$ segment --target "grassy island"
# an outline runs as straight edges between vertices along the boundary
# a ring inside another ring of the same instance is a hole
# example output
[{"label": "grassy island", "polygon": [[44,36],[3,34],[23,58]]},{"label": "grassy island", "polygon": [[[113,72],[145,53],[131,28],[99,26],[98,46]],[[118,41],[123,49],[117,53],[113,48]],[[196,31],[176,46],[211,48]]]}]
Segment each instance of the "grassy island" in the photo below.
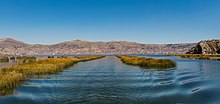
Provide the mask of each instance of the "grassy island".
[{"label": "grassy island", "polygon": [[120,58],[123,63],[132,65],[136,65],[141,67],[152,68],[162,69],[171,68],[176,66],[176,63],[171,60],[167,59],[161,59],[147,58],[135,56],[131,56],[121,55],[116,57]]},{"label": "grassy island", "polygon": [[220,60],[220,54],[172,54],[169,56],[180,56],[181,58],[185,58],[198,59],[205,59],[210,60],[208,59],[213,60]]},{"label": "grassy island", "polygon": [[5,67],[0,70],[2,71],[0,74],[0,95],[6,95],[11,92],[15,88],[23,82],[28,78],[32,77],[36,75],[42,75],[55,74],[61,71],[66,68],[71,66],[78,62],[87,61],[102,58],[105,56],[82,56],[82,57],[64,58],[52,58],[44,60],[39,60],[33,61],[18,65],[14,66]]}]

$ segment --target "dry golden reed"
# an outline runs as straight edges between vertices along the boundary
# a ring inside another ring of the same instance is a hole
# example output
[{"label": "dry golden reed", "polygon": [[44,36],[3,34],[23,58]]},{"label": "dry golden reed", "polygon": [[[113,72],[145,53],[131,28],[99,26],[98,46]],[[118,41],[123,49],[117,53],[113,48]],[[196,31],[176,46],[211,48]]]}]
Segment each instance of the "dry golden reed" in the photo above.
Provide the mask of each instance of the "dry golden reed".
[{"label": "dry golden reed", "polygon": [[220,54],[170,54],[170,56],[180,56],[182,58],[188,58],[201,59],[212,59],[214,57],[220,57]]},{"label": "dry golden reed", "polygon": [[132,65],[136,65],[141,67],[152,68],[162,69],[171,68],[176,66],[176,63],[174,61],[167,59],[161,59],[147,58],[135,56],[131,56],[121,55],[116,57],[120,58],[123,63]]},{"label": "dry golden reed", "polygon": [[13,91],[14,87],[15,88],[27,79],[35,75],[40,75],[55,74],[61,71],[66,68],[71,66],[78,62],[87,61],[97,59],[104,57],[105,56],[80,56],[82,57],[64,58],[52,58],[50,59],[33,61],[26,63],[14,66],[5,67],[0,70],[2,71],[0,74],[0,95],[7,95],[7,93]]}]

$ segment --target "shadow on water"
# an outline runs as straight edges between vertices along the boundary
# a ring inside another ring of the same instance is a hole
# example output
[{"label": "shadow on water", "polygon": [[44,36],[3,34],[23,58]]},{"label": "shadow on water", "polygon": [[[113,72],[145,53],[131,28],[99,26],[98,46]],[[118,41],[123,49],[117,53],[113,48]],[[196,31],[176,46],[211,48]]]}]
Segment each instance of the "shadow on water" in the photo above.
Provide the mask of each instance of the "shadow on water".
[{"label": "shadow on water", "polygon": [[49,75],[48,77],[39,79],[35,78],[29,79],[26,83],[21,85],[18,89],[13,92],[13,95],[0,98],[0,103],[16,104],[33,103],[46,103],[57,104],[64,103],[62,104],[77,103],[86,103],[103,104],[121,103],[125,104],[132,103],[150,103],[154,104],[157,103],[162,104],[160,103],[177,104],[175,103],[200,104],[215,103],[220,102],[219,95],[220,97],[220,83],[218,83],[220,79],[220,61],[194,60],[189,60],[181,59],[177,57],[173,57],[163,56],[169,58],[177,62],[177,67],[174,69],[159,70],[151,69],[146,69],[135,66],[126,65],[122,63],[119,59],[113,56],[108,56],[102,59],[85,62],[81,62],[74,65],[74,66],[67,69],[63,72],[57,75]]}]

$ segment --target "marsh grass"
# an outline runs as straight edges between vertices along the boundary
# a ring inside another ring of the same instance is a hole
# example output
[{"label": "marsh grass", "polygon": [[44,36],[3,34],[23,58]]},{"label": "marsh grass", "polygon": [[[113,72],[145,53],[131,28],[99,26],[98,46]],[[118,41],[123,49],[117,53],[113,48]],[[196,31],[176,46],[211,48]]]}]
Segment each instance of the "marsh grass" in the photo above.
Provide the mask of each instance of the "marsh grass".
[{"label": "marsh grass", "polygon": [[180,56],[182,58],[187,58],[200,59],[212,59],[214,57],[219,57],[220,59],[220,54],[170,54],[170,56]]},{"label": "marsh grass", "polygon": [[44,60],[38,60],[22,64],[14,66],[5,67],[1,69],[2,71],[2,73],[0,73],[0,95],[6,95],[6,92],[10,92],[25,80],[28,78],[35,76],[53,74],[55,74],[61,71],[66,68],[71,66],[78,62],[87,61],[97,59],[104,57],[105,56],[83,56],[83,57],[65,58],[52,58]]},{"label": "marsh grass", "polygon": [[123,63],[132,65],[136,65],[141,67],[150,68],[162,69],[171,68],[176,66],[176,63],[171,60],[167,59],[160,59],[148,58],[133,56],[129,56],[121,55],[116,57],[120,58]]},{"label": "marsh grass", "polygon": [[0,58],[0,62],[9,62],[9,58],[7,57],[2,57],[4,58]]},{"label": "marsh grass", "polygon": [[10,72],[2,73],[0,73],[0,94],[1,96],[6,95],[10,94],[8,93],[13,91],[12,89],[16,88],[18,85],[25,81],[26,77],[23,73],[18,73],[14,71]]}]

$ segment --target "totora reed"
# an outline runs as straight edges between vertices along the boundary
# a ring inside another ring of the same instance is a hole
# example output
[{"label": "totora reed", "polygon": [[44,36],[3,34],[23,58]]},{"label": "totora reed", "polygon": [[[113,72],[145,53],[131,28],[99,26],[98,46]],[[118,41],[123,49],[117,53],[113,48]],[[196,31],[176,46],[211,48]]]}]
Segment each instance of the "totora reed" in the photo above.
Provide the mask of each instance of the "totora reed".
[{"label": "totora reed", "polygon": [[167,59],[161,59],[147,58],[135,56],[131,56],[121,55],[116,57],[120,58],[123,63],[132,65],[136,65],[141,67],[150,68],[162,69],[171,68],[176,66],[176,63],[171,60]]},{"label": "totora reed", "polygon": [[78,62],[87,61],[102,58],[105,56],[82,56],[82,57],[64,58],[57,58],[42,60],[33,61],[26,63],[14,66],[5,67],[1,69],[0,78],[0,95],[3,96],[12,93],[13,89],[20,85],[23,82],[28,78],[33,77],[36,75],[42,75],[55,74],[73,65]]},{"label": "totora reed", "polygon": [[220,60],[220,54],[170,54],[170,56],[181,56],[179,57],[184,58],[197,59],[201,59],[212,60],[216,60],[214,59],[219,60]]}]

